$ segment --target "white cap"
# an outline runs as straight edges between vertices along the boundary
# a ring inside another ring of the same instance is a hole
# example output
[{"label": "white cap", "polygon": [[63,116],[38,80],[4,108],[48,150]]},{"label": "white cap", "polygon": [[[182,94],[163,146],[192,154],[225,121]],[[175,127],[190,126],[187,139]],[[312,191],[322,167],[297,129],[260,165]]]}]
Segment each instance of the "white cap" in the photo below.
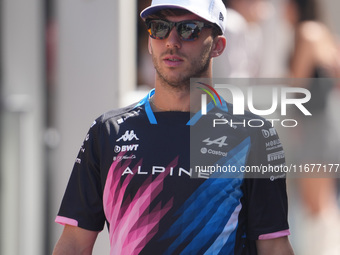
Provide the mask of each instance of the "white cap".
[{"label": "white cap", "polygon": [[141,12],[140,16],[144,19],[148,16],[160,10],[165,9],[176,8],[181,9],[185,9],[194,14],[208,21],[217,25],[221,30],[223,34],[226,27],[226,18],[227,12],[224,3],[220,0],[152,0],[151,6],[148,7]]}]

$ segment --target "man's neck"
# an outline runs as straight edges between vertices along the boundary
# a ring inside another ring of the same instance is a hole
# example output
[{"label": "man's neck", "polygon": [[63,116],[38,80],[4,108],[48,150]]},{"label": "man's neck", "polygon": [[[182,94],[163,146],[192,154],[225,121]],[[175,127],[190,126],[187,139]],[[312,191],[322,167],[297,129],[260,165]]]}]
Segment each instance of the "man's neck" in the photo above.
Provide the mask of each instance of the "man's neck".
[{"label": "man's neck", "polygon": [[150,100],[154,111],[176,111],[189,112],[190,110],[190,90],[188,87],[187,89],[181,88],[174,88],[167,86],[158,86],[156,85],[155,89],[155,93],[151,99]]},{"label": "man's neck", "polygon": [[[199,99],[201,95],[200,94],[200,90],[192,90],[191,87],[190,81],[182,81],[187,83],[173,85],[169,84],[164,80],[160,77],[156,75],[155,84],[155,93],[150,100],[151,105],[154,111],[178,111],[187,112],[194,111],[200,108],[200,103]],[[209,68],[202,76],[207,78],[212,77],[212,72]],[[194,107],[194,102],[197,104]]]}]

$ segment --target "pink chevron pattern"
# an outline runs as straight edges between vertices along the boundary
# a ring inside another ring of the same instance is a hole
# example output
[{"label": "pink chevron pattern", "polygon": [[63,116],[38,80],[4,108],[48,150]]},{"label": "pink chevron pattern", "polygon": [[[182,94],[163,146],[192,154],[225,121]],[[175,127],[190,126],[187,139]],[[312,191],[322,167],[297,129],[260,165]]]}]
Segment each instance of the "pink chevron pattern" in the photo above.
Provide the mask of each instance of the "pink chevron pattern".
[{"label": "pink chevron pattern", "polygon": [[[130,164],[132,160],[126,160],[123,165],[119,162],[114,162],[111,166],[107,178],[104,190],[103,199],[105,215],[110,224],[110,233],[111,255],[128,254],[139,254],[140,252],[157,232],[159,222],[171,208],[173,204],[173,197],[162,207],[160,202],[150,212],[150,204],[159,194],[163,189],[163,180],[170,172],[170,168],[176,166],[178,162],[178,156],[167,167],[165,172],[161,173],[152,181],[151,175],[145,180],[133,198],[127,197],[123,203],[123,198],[127,187],[134,175],[128,174],[120,186],[120,180],[123,172]],[[141,159],[131,171],[136,172],[137,167],[143,163]]]}]

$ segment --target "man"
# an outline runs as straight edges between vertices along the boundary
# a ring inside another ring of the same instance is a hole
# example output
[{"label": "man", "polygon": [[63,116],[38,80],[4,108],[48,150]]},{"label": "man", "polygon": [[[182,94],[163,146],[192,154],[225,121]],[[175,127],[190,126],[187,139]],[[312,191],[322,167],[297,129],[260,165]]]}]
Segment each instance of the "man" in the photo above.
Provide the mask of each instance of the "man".
[{"label": "man", "polygon": [[[111,249],[110,254],[268,254],[272,255],[293,254],[287,237],[289,233],[287,219],[287,202],[284,178],[275,181],[237,178],[208,178],[203,174],[198,173],[198,178],[192,178],[194,173],[190,166],[190,153],[201,159],[217,160],[216,159],[229,160],[228,156],[201,154],[200,149],[190,147],[190,130],[205,123],[207,119],[198,113],[193,116],[190,112],[190,77],[212,78],[212,58],[219,56],[225,48],[226,40],[222,35],[225,27],[226,11],[221,0],[154,0],[151,5],[142,12],[141,16],[146,22],[150,36],[149,49],[156,70],[155,89],[138,104],[104,114],[93,123],[78,156],[56,221],[64,225],[64,230],[54,250],[54,254],[91,254],[98,232],[102,230],[106,221],[109,229]],[[240,162],[244,159],[244,164],[259,163],[266,155],[257,158],[257,149],[265,149],[265,143],[259,144],[256,139],[263,139],[242,128],[235,129],[230,128],[227,134],[218,134],[217,139],[207,140],[203,143],[225,147],[228,152],[220,152],[224,155],[231,155],[242,146]],[[223,107],[216,107],[210,111],[218,114],[222,109],[228,118],[228,107],[223,100]],[[215,135],[215,130],[208,128],[206,133],[198,132],[200,136]],[[228,139],[228,144],[218,138]],[[233,157],[227,163],[237,159]],[[202,138],[196,141],[202,143]]]}]

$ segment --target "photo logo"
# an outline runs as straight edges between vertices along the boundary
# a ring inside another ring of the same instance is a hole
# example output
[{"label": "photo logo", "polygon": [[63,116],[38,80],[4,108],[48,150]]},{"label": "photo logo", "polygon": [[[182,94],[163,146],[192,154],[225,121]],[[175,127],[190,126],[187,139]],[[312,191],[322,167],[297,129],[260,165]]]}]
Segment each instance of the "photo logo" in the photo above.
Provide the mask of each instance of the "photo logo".
[{"label": "photo logo", "polygon": [[[199,96],[201,105],[200,112],[202,116],[207,115],[210,110],[215,107],[219,108],[224,112],[231,114],[232,118],[227,118],[221,117],[214,119],[213,127],[227,124],[234,128],[239,125],[251,127],[264,127],[266,122],[270,123],[273,128],[276,124],[285,127],[295,127],[299,124],[295,113],[299,112],[302,117],[313,116],[308,107],[308,103],[311,99],[311,94],[309,90],[295,85],[299,85],[294,78],[293,82],[289,80],[286,84],[280,80],[268,80],[266,84],[261,84],[254,82],[254,86],[249,86],[250,82],[245,83],[244,80],[229,80],[216,82],[209,80],[207,81],[197,80],[191,85],[195,90],[199,89],[201,93]],[[253,118],[242,118],[242,116],[250,116],[248,113],[254,114]],[[229,110],[226,102],[230,102],[232,106]],[[194,105],[194,109],[197,110],[197,105]],[[255,118],[257,116],[260,118]]]},{"label": "photo logo", "polygon": [[[280,107],[281,109],[281,115],[283,116],[287,115],[287,105],[294,105],[306,116],[311,116],[312,114],[308,111],[304,105],[306,103],[311,99],[311,95],[310,91],[304,88],[299,88],[283,87],[280,91],[275,87],[271,88],[272,95],[271,93],[272,104],[269,109],[256,109],[254,105],[254,100],[253,96],[255,87],[249,87],[245,94],[241,89],[234,85],[228,84],[222,84],[223,86],[218,88],[229,91],[231,93],[233,100],[233,115],[245,115],[245,105],[251,113],[258,115],[269,115],[273,113]],[[202,115],[206,115],[207,105],[206,95],[204,93],[201,98],[201,107]],[[222,105],[222,102],[220,97],[216,90],[213,87],[201,82],[196,82],[207,87],[212,90]],[[204,88],[196,87],[207,93],[212,99],[216,107],[217,105],[216,100],[211,92]],[[300,99],[293,96],[297,94],[304,95]]]},{"label": "photo logo", "polygon": [[[207,94],[208,94],[214,103],[216,107],[217,105],[217,103],[214,95],[212,94],[215,94],[217,98],[218,99],[221,106],[222,106],[222,102],[221,98],[215,89],[211,86],[202,82],[197,82],[198,84],[202,85],[207,88],[197,87],[197,88],[205,92],[206,94],[202,94],[201,99],[201,104],[202,108],[201,109],[202,115],[206,115],[207,113]],[[212,93],[210,92],[211,90],[212,92]]]}]

